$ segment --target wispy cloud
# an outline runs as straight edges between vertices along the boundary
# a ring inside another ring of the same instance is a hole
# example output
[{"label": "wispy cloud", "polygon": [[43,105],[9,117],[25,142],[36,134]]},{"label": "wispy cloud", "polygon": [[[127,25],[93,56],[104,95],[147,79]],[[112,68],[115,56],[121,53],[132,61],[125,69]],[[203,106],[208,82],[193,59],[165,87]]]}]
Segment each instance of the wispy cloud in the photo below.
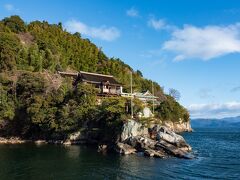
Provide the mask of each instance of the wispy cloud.
[{"label": "wispy cloud", "polygon": [[198,27],[190,25],[186,25],[181,29],[177,29],[173,31],[171,35],[171,39],[167,41],[163,44],[163,50],[167,50],[175,53],[176,55],[174,59],[176,61],[184,60],[186,59],[197,58],[203,60],[209,60],[221,56],[232,53],[240,53],[240,22],[232,25],[226,26],[212,26]]},{"label": "wispy cloud", "polygon": [[151,17],[148,21],[148,26],[154,28],[156,30],[174,30],[176,27],[172,25],[167,24],[166,20],[164,19],[157,19],[153,17]]},{"label": "wispy cloud", "polygon": [[138,10],[137,10],[133,7],[131,8],[126,11],[126,15],[132,17],[139,17],[140,16]]},{"label": "wispy cloud", "polygon": [[240,102],[234,101],[232,102],[222,103],[204,104],[193,104],[187,107],[187,108],[190,112],[192,118],[217,118],[232,117],[239,116],[240,114]]},{"label": "wispy cloud", "polygon": [[72,20],[66,22],[64,28],[65,26],[66,30],[72,33],[78,32],[84,35],[94,38],[96,38],[107,41],[112,41],[120,37],[120,31],[115,27],[108,27],[104,26],[98,27],[93,27],[89,26],[86,24],[80,21]]},{"label": "wispy cloud", "polygon": [[4,7],[7,11],[14,11],[15,9],[13,5],[11,4],[5,4]]}]

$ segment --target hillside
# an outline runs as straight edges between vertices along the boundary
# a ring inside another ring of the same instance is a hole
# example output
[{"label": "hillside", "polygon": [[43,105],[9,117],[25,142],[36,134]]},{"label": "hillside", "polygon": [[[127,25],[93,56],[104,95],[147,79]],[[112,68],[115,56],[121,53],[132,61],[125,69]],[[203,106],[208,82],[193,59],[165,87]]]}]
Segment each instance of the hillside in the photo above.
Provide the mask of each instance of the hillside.
[{"label": "hillside", "polygon": [[[1,93],[0,120],[0,133],[8,135],[12,133],[29,137],[35,136],[42,137],[64,136],[69,132],[75,131],[91,120],[95,122],[94,126],[101,124],[104,128],[111,126],[113,129],[117,127],[117,123],[121,123],[129,114],[125,109],[126,104],[129,104],[128,100],[123,98],[110,98],[103,101],[102,106],[96,106],[96,94],[93,88],[88,86],[80,85],[75,90],[72,86],[71,80],[67,78],[63,79],[56,74],[57,70],[66,71],[84,71],[101,73],[114,75],[124,86],[124,91],[129,92],[130,71],[133,73],[133,91],[140,92],[146,90],[151,90],[152,82],[142,76],[141,71],[133,69],[118,58],[108,58],[101,49],[87,39],[83,39],[79,33],[71,34],[64,30],[61,23],[57,24],[50,24],[47,22],[34,21],[27,24],[18,16],[11,16],[0,21],[0,89]],[[164,94],[160,85],[154,82],[154,92],[162,102],[155,110],[156,121],[160,123],[165,121],[180,122],[189,122],[189,115],[186,109],[181,106],[173,97]],[[134,110],[135,115],[143,107],[136,99]]]},{"label": "hillside", "polygon": [[[0,23],[0,36],[1,56],[0,71],[8,71],[17,69],[20,70],[25,70],[35,72],[41,72],[45,69],[55,72],[57,70],[64,70],[69,69],[79,71],[97,72],[98,73],[114,75],[119,81],[125,85],[125,91],[129,91],[130,73],[131,71],[133,74],[133,84],[136,91],[142,91],[151,89],[151,81],[142,77],[142,74],[139,70],[135,71],[121,60],[117,58],[109,58],[103,53],[101,49],[87,39],[83,39],[79,33],[71,34],[63,30],[61,23],[52,25],[45,21],[44,22],[36,21],[26,24],[17,16],[11,16],[13,17],[3,19]],[[154,83],[155,91],[158,96],[162,96],[163,92],[160,86],[155,81]]]}]

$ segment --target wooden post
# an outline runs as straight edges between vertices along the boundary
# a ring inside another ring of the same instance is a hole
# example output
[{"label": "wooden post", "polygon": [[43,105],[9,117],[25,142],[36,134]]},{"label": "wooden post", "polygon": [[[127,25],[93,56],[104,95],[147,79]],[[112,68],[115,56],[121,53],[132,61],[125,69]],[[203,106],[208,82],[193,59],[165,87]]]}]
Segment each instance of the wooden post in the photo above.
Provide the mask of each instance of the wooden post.
[{"label": "wooden post", "polygon": [[131,116],[133,119],[133,95],[132,82],[132,71],[131,73]]}]

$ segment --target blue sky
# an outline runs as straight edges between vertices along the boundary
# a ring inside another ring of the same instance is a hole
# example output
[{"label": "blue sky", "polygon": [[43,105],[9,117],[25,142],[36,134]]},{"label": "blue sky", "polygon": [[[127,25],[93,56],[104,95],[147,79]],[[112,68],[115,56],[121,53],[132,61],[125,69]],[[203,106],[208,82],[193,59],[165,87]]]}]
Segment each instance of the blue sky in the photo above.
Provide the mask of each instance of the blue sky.
[{"label": "blue sky", "polygon": [[38,20],[46,20],[51,23],[55,23],[62,22],[65,28],[70,32],[78,31],[85,37],[91,39],[97,46],[102,47],[105,53],[110,57],[118,57],[131,66],[136,70],[138,69],[142,71],[144,76],[159,83],[167,92],[169,88],[173,88],[178,89],[181,93],[180,103],[189,109],[192,117],[215,117],[219,118],[223,117],[240,115],[240,4],[239,0],[169,0],[123,0],[119,1],[113,0],[84,0],[80,1],[70,0],[53,0],[49,1],[45,0],[38,1],[22,0],[2,0],[0,3],[0,19],[15,14],[19,15],[27,22]]}]

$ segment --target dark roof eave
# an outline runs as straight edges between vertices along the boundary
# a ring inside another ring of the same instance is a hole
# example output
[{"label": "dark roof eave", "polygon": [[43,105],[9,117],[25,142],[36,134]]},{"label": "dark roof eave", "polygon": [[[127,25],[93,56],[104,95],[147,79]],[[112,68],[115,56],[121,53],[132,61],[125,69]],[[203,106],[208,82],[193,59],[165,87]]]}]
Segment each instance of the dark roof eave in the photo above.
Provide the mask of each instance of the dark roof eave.
[{"label": "dark roof eave", "polygon": [[[81,80],[84,82],[95,84],[101,84],[102,82],[91,81],[84,79]],[[108,83],[111,85],[122,86],[122,84],[118,83],[120,84],[112,83]]]}]

